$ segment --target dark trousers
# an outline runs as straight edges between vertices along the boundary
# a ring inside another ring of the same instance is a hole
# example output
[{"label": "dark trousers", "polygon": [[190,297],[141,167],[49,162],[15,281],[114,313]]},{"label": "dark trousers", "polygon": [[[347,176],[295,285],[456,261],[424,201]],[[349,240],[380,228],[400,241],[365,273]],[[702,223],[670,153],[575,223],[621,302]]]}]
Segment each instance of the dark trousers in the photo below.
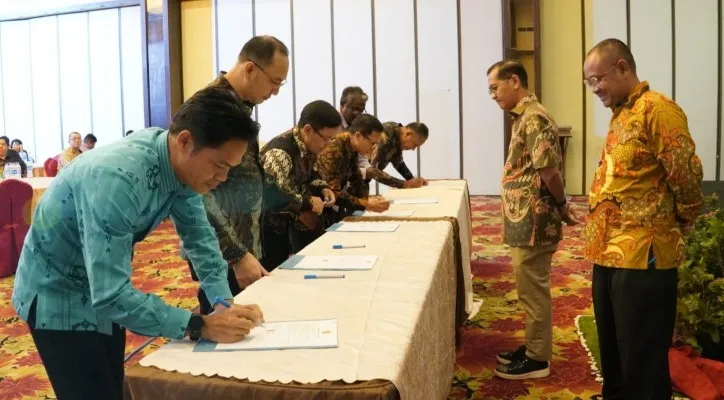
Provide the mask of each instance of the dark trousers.
[{"label": "dark trousers", "polygon": [[655,270],[652,265],[646,270],[612,268],[594,265],[593,276],[593,302],[600,349],[604,399],[643,400],[667,400],[671,398],[672,390],[669,370],[668,351],[671,346],[676,317],[678,269]]},{"label": "dark trousers", "polygon": [[[203,290],[200,287],[197,292],[197,298],[199,302],[200,310],[201,315],[207,315],[214,311],[213,306]],[[233,296],[237,296],[243,290],[239,287],[233,268],[229,267],[228,270],[228,274],[227,278],[230,290]],[[198,282],[199,280],[190,261],[187,261],[191,272],[192,279]]]},{"label": "dark trousers", "polygon": [[322,232],[320,224],[320,231],[302,231],[291,224],[288,228],[287,232],[281,233],[270,230],[264,230],[264,243],[265,255],[261,262],[265,269],[270,272],[286,261],[292,255],[298,252],[318,238]]},{"label": "dark trousers", "polygon": [[92,331],[62,331],[35,329],[35,303],[30,308],[28,323],[32,337],[58,400],[94,400],[98,399],[121,400],[123,396],[125,339],[125,329],[114,323],[112,336]]}]

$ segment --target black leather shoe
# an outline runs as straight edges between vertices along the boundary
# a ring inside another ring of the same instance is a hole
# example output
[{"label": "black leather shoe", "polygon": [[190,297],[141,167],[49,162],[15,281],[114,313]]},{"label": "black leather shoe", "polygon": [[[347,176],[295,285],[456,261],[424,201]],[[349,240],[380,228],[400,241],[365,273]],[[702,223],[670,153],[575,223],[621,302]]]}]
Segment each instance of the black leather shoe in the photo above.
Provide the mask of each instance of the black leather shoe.
[{"label": "black leather shoe", "polygon": [[550,374],[549,362],[537,361],[526,356],[523,360],[513,362],[508,365],[500,365],[496,368],[495,373],[499,377],[510,380],[519,380],[541,378],[549,376]]},{"label": "black leather shoe", "polygon": [[497,360],[500,364],[507,365],[512,362],[521,360],[525,358],[527,349],[524,344],[517,349],[513,351],[497,354]]}]

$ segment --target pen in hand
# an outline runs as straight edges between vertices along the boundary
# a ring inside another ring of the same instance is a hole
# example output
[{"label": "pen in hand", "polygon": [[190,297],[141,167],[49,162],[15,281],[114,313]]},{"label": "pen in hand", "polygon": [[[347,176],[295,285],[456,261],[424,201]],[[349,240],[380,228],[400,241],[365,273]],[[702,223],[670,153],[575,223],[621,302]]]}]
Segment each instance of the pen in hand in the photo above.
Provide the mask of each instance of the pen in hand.
[{"label": "pen in hand", "polygon": [[[220,304],[227,308],[231,308],[232,306],[232,304],[231,304],[224,299],[217,295],[214,301],[214,307],[216,304]],[[258,326],[265,328],[265,327],[261,321]]]}]

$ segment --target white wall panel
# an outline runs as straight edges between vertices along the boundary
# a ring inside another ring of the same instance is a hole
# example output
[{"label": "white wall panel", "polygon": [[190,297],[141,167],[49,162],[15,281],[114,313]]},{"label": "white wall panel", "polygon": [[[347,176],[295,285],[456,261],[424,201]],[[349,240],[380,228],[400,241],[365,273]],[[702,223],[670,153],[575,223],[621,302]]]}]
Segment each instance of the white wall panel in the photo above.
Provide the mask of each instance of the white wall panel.
[{"label": "white wall panel", "polygon": [[215,67],[217,71],[228,71],[236,62],[239,53],[242,47],[247,41],[253,37],[253,19],[252,0],[217,0],[215,13],[218,17],[216,24],[215,31],[218,36],[216,49],[219,53],[215,58],[219,65]]},{"label": "white wall panel", "polygon": [[[293,90],[294,80],[291,69],[294,58],[294,54],[290,54],[290,69],[286,84],[281,87],[278,95],[269,99],[258,107],[258,117],[261,125],[260,140],[267,142],[277,135],[293,127],[295,119],[293,105]],[[292,35],[291,30],[291,13],[289,0],[266,0],[255,2],[256,35],[272,35],[282,41],[291,50]],[[219,15],[219,19],[226,18],[226,16]],[[304,106],[298,106],[298,112]]]},{"label": "white wall panel", "polygon": [[457,0],[418,0],[418,56],[420,119],[428,125],[431,134],[425,145],[420,148],[421,175],[427,178],[460,178],[460,132],[457,16]]},{"label": "white wall panel", "polygon": [[[405,124],[416,120],[415,46],[413,0],[387,0],[375,2],[375,48],[376,52],[377,102],[376,116],[383,122],[388,121],[396,121]],[[405,151],[404,156],[405,161],[412,173],[417,174],[417,152]],[[396,176],[400,176],[390,167],[387,171]],[[383,192],[384,185],[380,185],[381,192]]]},{"label": "white wall panel", "polygon": [[68,135],[75,130],[83,135],[92,131],[91,116],[90,79],[88,45],[88,14],[84,13],[63,15],[58,17],[59,30],[60,69],[62,112],[62,132],[64,149],[68,144]]},{"label": "white wall panel", "polygon": [[502,59],[502,19],[498,20],[491,18],[484,24],[479,22],[487,15],[502,15],[501,3],[497,1],[461,0],[461,32],[463,99],[463,158],[464,176],[468,181],[470,194],[499,195],[504,161],[504,118],[503,113],[487,93],[487,77],[484,72],[493,64]]},{"label": "white wall panel", "polygon": [[35,155],[33,100],[31,74],[30,41],[30,22],[26,21],[19,21],[5,22],[0,25],[0,36],[2,40],[1,46],[3,65],[3,80],[5,119],[5,133],[10,139],[19,138],[23,141],[24,145],[31,153]]},{"label": "white wall panel", "polygon": [[124,130],[135,130],[144,128],[145,124],[142,53],[141,20],[140,7],[129,7],[120,9],[121,29],[121,62]]},{"label": "white wall panel", "polygon": [[[631,41],[629,45],[636,61],[638,76],[643,80],[649,81],[652,89],[672,97],[672,14],[671,3],[658,0],[630,0],[630,21]],[[699,1],[688,3],[693,5]]]},{"label": "white wall panel", "polygon": [[119,26],[119,9],[114,9],[89,12],[89,32],[90,66],[93,133],[98,139],[97,146],[101,146],[120,140],[124,136],[123,125],[121,89],[120,33]]},{"label": "white wall panel", "polygon": [[715,180],[716,174],[717,119],[711,117],[717,114],[717,91],[711,87],[711,81],[701,77],[716,77],[718,72],[718,42],[711,39],[718,35],[718,0],[705,0],[689,1],[675,0],[676,63],[675,70],[676,100],[687,115],[690,131],[697,147],[697,152],[702,161],[705,180]]},{"label": "white wall panel", "polygon": [[332,103],[335,96],[332,85],[333,74],[332,69],[331,28],[331,13],[329,0],[294,0],[294,52],[295,58],[294,65],[295,73],[296,107],[298,115],[305,105],[316,100],[324,100]]},{"label": "white wall panel", "polygon": [[333,16],[334,20],[334,40],[335,44],[334,57],[336,88],[333,104],[339,107],[339,101],[343,89],[348,86],[360,86],[368,95],[367,112],[374,114],[374,100],[375,96],[373,84],[372,28],[371,0],[346,0],[334,2]]},{"label": "white wall panel", "polygon": [[58,32],[57,17],[49,17],[31,20],[30,23],[32,72],[34,110],[42,110],[34,114],[34,122],[36,142],[34,157],[37,163],[41,164],[47,159],[60,153],[64,141],[61,129],[60,91],[58,70],[59,66],[58,51]]}]

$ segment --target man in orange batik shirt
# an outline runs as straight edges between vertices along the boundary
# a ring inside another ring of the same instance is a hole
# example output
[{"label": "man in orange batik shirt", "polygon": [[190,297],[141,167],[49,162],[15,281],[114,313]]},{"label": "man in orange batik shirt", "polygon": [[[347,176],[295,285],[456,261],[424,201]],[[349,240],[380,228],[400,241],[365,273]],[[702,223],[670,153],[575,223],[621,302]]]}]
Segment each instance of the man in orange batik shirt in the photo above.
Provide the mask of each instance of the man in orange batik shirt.
[{"label": "man in orange batik shirt", "polygon": [[690,229],[703,204],[701,162],[695,152],[695,145],[689,133],[686,116],[680,107],[670,99],[649,89],[649,84],[637,78],[635,61],[627,45],[616,39],[607,39],[596,45],[587,55],[584,65],[585,82],[607,107],[613,112],[601,159],[593,181],[589,197],[591,212],[586,225],[586,258],[593,262],[593,301],[600,347],[604,399],[670,399],[672,389],[669,375],[668,352],[675,323],[677,299],[677,268],[683,261],[685,252],[683,234]]}]

